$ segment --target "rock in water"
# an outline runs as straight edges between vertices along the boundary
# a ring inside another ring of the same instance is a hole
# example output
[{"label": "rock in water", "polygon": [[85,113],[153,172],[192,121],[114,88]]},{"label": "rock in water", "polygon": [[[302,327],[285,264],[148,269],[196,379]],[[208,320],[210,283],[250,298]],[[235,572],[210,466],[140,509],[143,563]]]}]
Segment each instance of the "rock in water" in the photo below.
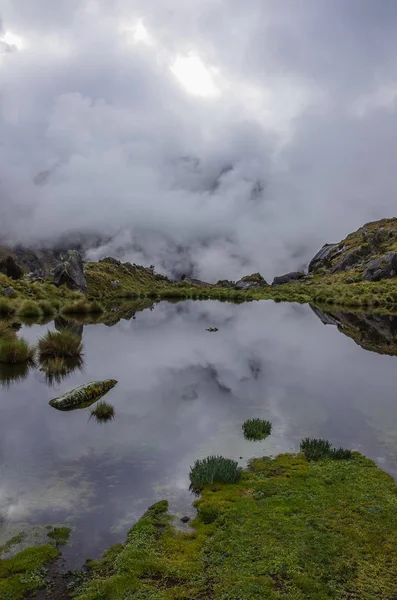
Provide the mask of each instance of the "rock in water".
[{"label": "rock in water", "polygon": [[10,255],[0,261],[0,272],[4,274],[8,277],[16,280],[22,278],[24,273],[22,268],[20,266],[11,255]]},{"label": "rock in water", "polygon": [[273,286],[280,285],[288,283],[295,283],[304,278],[305,277],[305,273],[301,272],[291,272],[284,275],[277,277],[275,277],[272,284]]},{"label": "rock in water", "polygon": [[53,399],[49,402],[50,406],[59,410],[66,411],[84,408],[88,407],[98,400],[117,384],[117,380],[112,379],[101,381],[96,381],[80,386],[69,392],[68,392],[57,398]]},{"label": "rock in water", "polygon": [[54,282],[57,287],[66,284],[69,289],[76,290],[86,293],[88,292],[86,280],[84,273],[83,261],[79,252],[75,250],[69,250],[67,257],[54,269]]}]

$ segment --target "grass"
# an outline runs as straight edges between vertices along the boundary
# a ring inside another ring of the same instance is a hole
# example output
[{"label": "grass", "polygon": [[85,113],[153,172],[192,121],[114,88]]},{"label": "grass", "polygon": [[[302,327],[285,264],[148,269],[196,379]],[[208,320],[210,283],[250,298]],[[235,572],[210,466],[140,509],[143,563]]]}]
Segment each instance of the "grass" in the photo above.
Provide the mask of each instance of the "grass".
[{"label": "grass", "polygon": [[39,339],[38,346],[40,361],[45,361],[46,359],[65,358],[73,358],[80,357],[83,351],[83,345],[81,339],[67,328],[60,331],[49,331],[46,335]]},{"label": "grass", "polygon": [[4,298],[0,298],[0,317],[12,317],[16,312],[16,306],[10,301]]},{"label": "grass", "polygon": [[10,387],[14,383],[18,383],[24,380],[29,374],[31,370],[35,365],[34,361],[30,361],[19,364],[12,364],[0,363],[0,385],[6,388]]},{"label": "grass", "polygon": [[13,338],[7,339],[0,339],[0,362],[9,365],[13,365],[33,362],[35,353],[35,349],[22,339]]},{"label": "grass", "polygon": [[14,339],[15,337],[15,330],[12,329],[9,322],[5,321],[0,321],[0,342],[1,340],[10,339]]},{"label": "grass", "polygon": [[269,421],[256,418],[253,419],[248,419],[243,423],[242,428],[244,433],[244,437],[248,440],[253,441],[263,440],[270,435],[272,429],[272,425]]},{"label": "grass", "polygon": [[115,411],[114,406],[104,401],[100,401],[90,412],[92,417],[93,417],[99,422],[107,422],[115,418]]},{"label": "grass", "polygon": [[352,455],[351,450],[340,448],[334,449],[329,441],[323,439],[305,438],[300,442],[300,448],[308,461],[316,461],[328,458],[335,460],[343,460],[350,459]]},{"label": "grass", "polygon": [[42,312],[38,303],[32,300],[25,300],[21,305],[18,311],[18,316],[25,318],[41,318]]},{"label": "grass", "polygon": [[45,300],[41,300],[38,304],[42,314],[45,316],[51,316],[55,314],[56,310],[54,304],[49,301]]},{"label": "grass", "polygon": [[82,368],[83,363],[81,357],[66,358],[58,357],[54,358],[50,358],[42,360],[40,370],[44,372],[46,377],[46,381],[49,385],[60,384],[62,380],[69,376],[76,370]]},{"label": "grass", "polygon": [[20,600],[25,597],[28,593],[34,594],[40,589],[46,587],[46,565],[58,556],[58,552],[52,545],[46,545],[28,548],[20,552],[11,558],[0,560],[0,598],[3,600]]},{"label": "grass", "polygon": [[199,500],[195,502],[199,514],[192,523],[193,531],[185,533],[173,527],[165,500],[151,507],[129,532],[125,543],[112,547],[101,561],[90,563],[92,577],[77,590],[76,600],[122,600],[128,598],[159,600],[194,599],[202,598],[232,600],[340,600],[349,598],[357,600],[394,600],[396,596],[397,551],[394,535],[397,529],[396,486],[392,478],[359,453],[353,453],[352,459],[347,461],[308,462],[303,455],[284,454],[272,459],[266,457],[251,461],[249,470],[243,472],[240,481],[232,485],[217,484],[205,487]]},{"label": "grass", "polygon": [[234,483],[238,482],[241,476],[241,469],[236,461],[220,456],[210,456],[202,460],[197,460],[194,465],[190,470],[189,476],[190,480],[190,488],[193,492],[197,493],[201,491],[205,485],[217,483]]},{"label": "grass", "polygon": [[96,301],[91,302],[83,299],[70,303],[65,304],[62,308],[62,313],[67,314],[73,315],[90,314],[97,314],[102,313],[104,309],[100,303]]}]

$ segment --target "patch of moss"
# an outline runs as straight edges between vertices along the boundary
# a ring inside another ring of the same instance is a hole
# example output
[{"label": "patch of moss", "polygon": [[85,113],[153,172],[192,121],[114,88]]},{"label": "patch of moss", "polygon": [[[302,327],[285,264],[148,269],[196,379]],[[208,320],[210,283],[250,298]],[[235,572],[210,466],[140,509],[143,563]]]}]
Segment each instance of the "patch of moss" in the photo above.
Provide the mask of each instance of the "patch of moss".
[{"label": "patch of moss", "polygon": [[92,565],[92,578],[81,587],[77,594],[77,600],[171,599],[204,598],[258,600],[319,600],[348,598],[393,600],[396,595],[397,549],[394,538],[397,527],[397,491],[393,479],[357,452],[350,460],[307,462],[303,454],[253,460],[249,471],[244,472],[241,481],[233,485],[216,484],[205,488],[197,505],[198,515],[192,524],[194,529],[192,533],[184,533],[172,527],[165,503],[160,508],[149,510],[131,530],[124,546],[118,546],[100,561]]},{"label": "patch of moss", "polygon": [[58,555],[58,551],[51,545],[45,545],[28,548],[20,552],[11,558],[0,560],[0,596],[1,600],[21,600],[28,592],[34,592],[46,586],[46,564],[55,559]]}]

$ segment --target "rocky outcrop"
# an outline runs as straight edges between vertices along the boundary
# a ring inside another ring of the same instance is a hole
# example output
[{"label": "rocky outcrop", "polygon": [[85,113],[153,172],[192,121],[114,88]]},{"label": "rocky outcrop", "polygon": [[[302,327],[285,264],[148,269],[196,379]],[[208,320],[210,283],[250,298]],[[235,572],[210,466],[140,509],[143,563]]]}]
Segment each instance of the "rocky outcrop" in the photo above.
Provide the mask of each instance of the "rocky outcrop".
[{"label": "rocky outcrop", "polygon": [[331,263],[331,258],[335,252],[339,249],[337,244],[325,244],[317,253],[310,262],[308,268],[309,273],[317,271],[324,268],[326,269],[330,267]]},{"label": "rocky outcrop", "polygon": [[343,254],[337,261],[332,268],[331,273],[334,273],[348,270],[354,267],[362,266],[364,258],[370,253],[368,245],[361,245]]},{"label": "rocky outcrop", "polygon": [[397,275],[397,253],[390,252],[386,254],[370,261],[367,265],[363,276],[363,280],[368,281],[378,281],[384,279],[389,279]]},{"label": "rocky outcrop", "polygon": [[23,277],[24,272],[22,268],[15,260],[12,255],[9,255],[1,260],[0,261],[0,272],[4,274],[8,277],[15,280],[19,279]]},{"label": "rocky outcrop", "polygon": [[268,285],[266,281],[261,274],[257,272],[250,275],[245,276],[238,281],[236,283],[234,287],[238,290],[245,290],[254,288],[261,288]]},{"label": "rocky outcrop", "polygon": [[70,289],[80,291],[83,293],[87,293],[87,284],[84,272],[83,260],[79,252],[75,250],[71,250],[62,262],[54,269],[54,284],[58,287],[64,284]]},{"label": "rocky outcrop", "polygon": [[296,283],[300,281],[305,277],[305,273],[301,272],[291,272],[284,275],[280,276],[274,278],[272,285],[275,286],[290,283]]},{"label": "rocky outcrop", "polygon": [[79,386],[70,392],[68,392],[57,398],[53,399],[49,402],[50,406],[59,410],[65,411],[84,408],[87,408],[102,397],[117,384],[117,381],[113,379],[107,379],[109,380],[91,382],[87,384]]}]

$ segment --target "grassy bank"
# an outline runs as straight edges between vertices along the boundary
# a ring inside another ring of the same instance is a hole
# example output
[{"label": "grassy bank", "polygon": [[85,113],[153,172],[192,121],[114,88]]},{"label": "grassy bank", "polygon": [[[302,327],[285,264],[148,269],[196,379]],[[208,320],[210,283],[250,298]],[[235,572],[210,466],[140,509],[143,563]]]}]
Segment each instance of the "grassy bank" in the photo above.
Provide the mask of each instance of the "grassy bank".
[{"label": "grassy bank", "polygon": [[154,505],[129,532],[126,542],[110,549],[102,561],[92,563],[92,578],[78,591],[77,600],[172,599],[205,599],[249,600],[253,599],[318,600],[351,598],[393,600],[397,593],[397,548],[395,544],[395,533],[397,529],[397,491],[393,479],[357,452],[350,460],[307,462],[303,455],[282,455],[273,460],[268,458],[254,459],[237,484],[206,487],[197,503],[198,515],[189,534],[174,527],[165,501]]}]

